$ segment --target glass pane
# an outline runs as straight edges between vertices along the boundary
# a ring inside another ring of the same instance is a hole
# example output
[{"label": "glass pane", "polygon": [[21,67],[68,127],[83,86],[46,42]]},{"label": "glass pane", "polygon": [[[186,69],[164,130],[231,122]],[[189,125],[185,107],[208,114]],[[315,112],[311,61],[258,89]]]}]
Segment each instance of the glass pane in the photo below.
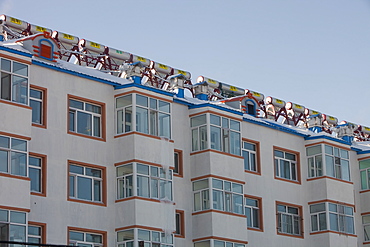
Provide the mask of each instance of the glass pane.
[{"label": "glass pane", "polygon": [[192,151],[196,151],[199,149],[198,142],[199,144],[198,130],[199,129],[193,129],[192,132]]},{"label": "glass pane", "polygon": [[120,97],[116,98],[116,108],[119,108],[127,106],[132,104],[132,95],[130,94],[128,95],[127,95]]},{"label": "glass pane", "polygon": [[244,150],[242,151],[242,155],[244,159],[244,169],[247,170],[251,170],[250,165],[249,156],[249,152]]},{"label": "glass pane", "polygon": [[26,162],[27,155],[24,153],[11,152],[11,174],[23,176],[26,176],[27,174],[27,169],[26,171],[27,165],[27,160]]},{"label": "glass pane", "polygon": [[325,146],[325,152],[326,154],[330,154],[333,155],[334,154],[333,151],[333,147],[326,145]]},{"label": "glass pane", "polygon": [[194,243],[194,247],[210,247],[211,246],[210,241],[211,240],[206,240],[208,241],[205,241]]},{"label": "glass pane", "polygon": [[8,172],[8,152],[6,151],[0,150],[0,172]]},{"label": "glass pane", "polygon": [[28,104],[28,80],[25,78],[13,75],[12,77],[13,81],[12,88],[12,100],[15,102],[23,103],[24,104]]},{"label": "glass pane", "polygon": [[117,241],[119,242],[129,240],[133,240],[134,238],[134,230],[132,229],[124,231],[122,231],[118,232],[117,235]]},{"label": "glass pane", "polygon": [[69,176],[69,196],[71,197],[75,197],[75,177],[73,176]]},{"label": "glass pane", "polygon": [[193,117],[191,119],[191,127],[193,127],[201,125],[206,124],[206,115],[204,114],[199,116]]},{"label": "glass pane", "polygon": [[6,72],[11,72],[11,61],[3,58],[1,58],[1,70],[8,71]]},{"label": "glass pane", "polygon": [[148,107],[148,97],[140,95],[136,95],[136,104],[139,105],[146,107]]},{"label": "glass pane", "polygon": [[141,164],[137,164],[137,173],[140,174],[149,175],[149,166],[147,165]]},{"label": "glass pane", "polygon": [[78,111],[77,114],[77,132],[83,134],[92,136],[92,115],[87,113]]},{"label": "glass pane", "polygon": [[157,179],[151,179],[151,197],[154,198],[159,198],[159,184],[158,186],[159,180]]},{"label": "glass pane", "polygon": [[252,227],[252,213],[251,215],[252,209],[250,207],[246,207],[245,210],[245,214],[247,217],[247,225],[248,227]]},{"label": "glass pane", "polygon": [[315,155],[316,154],[320,154],[321,152],[321,145],[316,145],[318,146],[314,146],[308,147],[306,148],[306,152],[307,156]]},{"label": "glass pane", "polygon": [[101,178],[101,170],[87,167],[85,169],[85,175],[88,175],[89,176]]},{"label": "glass pane", "polygon": [[[367,160],[363,160],[359,161],[360,170],[361,169],[363,169],[370,168],[370,159],[365,159]],[[1,138],[0,140],[0,147],[1,145]]]},{"label": "glass pane", "polygon": [[298,215],[298,208],[290,207],[288,207],[288,213]]},{"label": "glass pane", "polygon": [[149,179],[148,177],[140,176],[138,174],[137,179],[137,195],[140,196],[145,197],[149,197]]},{"label": "glass pane", "polygon": [[240,155],[241,145],[240,133],[231,131],[230,134],[230,153],[236,155]]},{"label": "glass pane", "polygon": [[243,193],[243,186],[241,184],[233,183],[232,184],[232,191],[238,193]]},{"label": "glass pane", "polygon": [[295,161],[296,159],[295,155],[290,153],[285,153],[285,158],[289,160]]},{"label": "glass pane", "polygon": [[132,107],[127,107],[125,110],[125,132],[128,132],[132,130],[131,128],[132,124]]},{"label": "glass pane", "polygon": [[224,199],[223,198],[223,192],[218,190],[213,190],[213,209],[219,210],[223,210],[224,209],[223,204]]},{"label": "glass pane", "polygon": [[89,242],[98,243],[102,243],[102,237],[101,235],[86,233],[86,241]]},{"label": "glass pane", "polygon": [[334,156],[336,157],[340,157],[340,155],[339,148],[334,147]]},{"label": "glass pane", "polygon": [[343,180],[350,181],[350,173],[349,162],[350,161],[346,160],[341,159],[341,172],[342,178]]},{"label": "glass pane", "polygon": [[96,201],[100,202],[101,200],[101,181],[94,180],[94,201]]},{"label": "glass pane", "polygon": [[8,222],[8,212],[9,211],[5,210],[0,209],[0,221],[7,222]]},{"label": "glass pane", "polygon": [[232,120],[230,120],[230,129],[237,131],[240,131],[240,122]]},{"label": "glass pane", "polygon": [[93,113],[101,114],[101,107],[99,106],[88,103],[86,103],[85,106],[85,110]]},{"label": "glass pane", "polygon": [[207,141],[207,130],[206,126],[201,126],[200,128],[199,126],[200,144],[200,150],[203,150],[208,148]]},{"label": "glass pane", "polygon": [[329,203],[329,211],[333,212],[337,212],[337,205],[335,204]]},{"label": "glass pane", "polygon": [[20,74],[18,75],[28,76],[28,66],[24,64],[23,64],[13,61],[13,73]]},{"label": "glass pane", "polygon": [[20,212],[10,211],[10,222],[15,223],[27,224],[26,223],[26,213]]},{"label": "glass pane", "polygon": [[246,198],[246,205],[253,206],[254,207],[258,207],[258,200],[254,199]]},{"label": "glass pane", "polygon": [[26,227],[24,226],[10,224],[9,227],[9,240],[12,241],[22,242],[26,242]]},{"label": "glass pane", "polygon": [[69,239],[71,240],[84,241],[84,233],[71,231],[69,233]]},{"label": "glass pane", "polygon": [[170,113],[170,103],[159,100],[159,111],[166,112],[166,113]]},{"label": "glass pane", "polygon": [[199,190],[203,189],[208,188],[208,179],[206,179],[202,180],[193,182],[193,191]]},{"label": "glass pane", "polygon": [[77,196],[79,199],[90,200],[91,202],[92,198],[92,179],[83,177],[77,177]]},{"label": "glass pane", "polygon": [[148,134],[149,133],[148,124],[148,110],[140,107],[136,107],[136,130],[140,132]]},{"label": "glass pane", "polygon": [[117,176],[121,176],[129,174],[132,174],[133,172],[133,165],[131,164],[126,165],[120,166],[116,168],[117,174]]},{"label": "glass pane", "polygon": [[29,171],[29,176],[31,180],[31,191],[40,192],[41,192],[41,169],[30,168]]},{"label": "glass pane", "polygon": [[75,112],[73,111],[69,111],[69,130],[75,132]]},{"label": "glass pane", "polygon": [[9,148],[9,142],[10,138],[2,136],[0,136],[0,147],[5,148]]},{"label": "glass pane", "polygon": [[256,145],[248,142],[243,142],[243,148],[246,149],[253,151],[256,151]]},{"label": "glass pane", "polygon": [[84,168],[80,166],[73,165],[69,165],[69,172],[71,173],[84,174]]},{"label": "glass pane", "polygon": [[100,128],[101,130],[100,117],[94,116],[94,121],[93,126],[94,124],[94,130],[93,134],[95,137],[99,137],[101,136],[100,132],[101,134]]},{"label": "glass pane", "polygon": [[286,206],[282,205],[277,205],[277,208],[278,212],[286,212]]},{"label": "glass pane", "polygon": [[221,189],[222,191],[223,187],[223,181],[218,179],[213,178],[212,181],[212,187],[214,188]]},{"label": "glass pane", "polygon": [[370,239],[370,225],[366,225],[365,227],[364,225],[364,231],[365,241],[369,241]]},{"label": "glass pane", "polygon": [[233,212],[239,214],[243,214],[243,196],[241,195],[233,194]]},{"label": "glass pane", "polygon": [[35,226],[28,226],[28,234],[31,235],[40,236],[41,234],[41,227]]},{"label": "glass pane", "polygon": [[138,229],[138,239],[141,240],[145,240],[150,241],[150,231],[146,230],[144,230]]},{"label": "glass pane", "polygon": [[222,118],[222,127],[225,128],[229,128],[229,119],[225,118]]},{"label": "glass pane", "polygon": [[231,191],[231,182],[229,182],[225,181],[224,183],[224,187],[226,191]]},{"label": "glass pane", "polygon": [[338,225],[338,216],[339,215],[330,213],[329,215],[330,225],[330,230],[338,231],[339,230]]},{"label": "glass pane", "polygon": [[334,177],[334,158],[331,156],[326,155],[325,157],[326,167],[326,172],[328,176],[330,176]]},{"label": "glass pane", "polygon": [[327,204],[323,203],[319,203],[319,204],[310,205],[310,213],[313,213],[325,211],[325,205]]},{"label": "glass pane", "polygon": [[12,149],[22,151],[27,151],[27,142],[22,140],[16,139],[13,138],[11,144],[12,142]]},{"label": "glass pane", "polygon": [[208,190],[204,190],[201,192],[202,198],[202,204],[203,210],[205,210],[210,208],[209,199],[209,192]]},{"label": "glass pane", "polygon": [[225,242],[216,240],[214,240],[214,245],[212,246],[217,247],[225,247]]},{"label": "glass pane", "polygon": [[42,91],[36,90],[34,89],[30,89],[30,97],[38,99],[42,99]]},{"label": "glass pane", "polygon": [[166,138],[171,138],[171,119],[169,114],[159,113],[159,136],[168,137]]},{"label": "glass pane", "polygon": [[274,152],[275,157],[285,158],[284,157],[284,152],[276,150]]},{"label": "glass pane", "polygon": [[[361,189],[363,190],[368,189],[368,185],[367,174],[366,170],[360,172],[361,180]],[[1,152],[0,154],[1,156]]]},{"label": "glass pane", "polygon": [[[365,224],[369,224],[370,222],[370,215],[365,215],[363,216],[362,217],[362,223]],[[1,215],[1,211],[0,213]]]},{"label": "glass pane", "polygon": [[211,114],[210,115],[210,123],[214,125],[221,126],[221,118],[218,116]]},{"label": "glass pane", "polygon": [[1,99],[7,100],[11,100],[11,74],[1,73],[1,87],[0,85],[1,91]]},{"label": "glass pane", "polygon": [[211,139],[211,148],[217,150],[221,151],[221,129],[219,127],[211,126],[210,127],[210,131],[211,131],[210,135]]},{"label": "glass pane", "polygon": [[198,211],[201,210],[201,203],[200,192],[196,193],[194,193],[194,211]]},{"label": "glass pane", "polygon": [[69,101],[69,107],[75,108],[83,110],[84,109],[84,105],[83,102],[78,101],[71,99]]},{"label": "glass pane", "polygon": [[41,110],[42,106],[42,102],[33,100],[30,100],[30,105],[32,109],[32,121],[33,123],[42,124],[42,112]]},{"label": "glass pane", "polygon": [[322,230],[327,230],[326,215],[326,213],[320,213],[319,216],[319,228],[320,232]]},{"label": "glass pane", "polygon": [[340,157],[343,158],[348,159],[349,157],[348,151],[346,150],[340,149]]}]

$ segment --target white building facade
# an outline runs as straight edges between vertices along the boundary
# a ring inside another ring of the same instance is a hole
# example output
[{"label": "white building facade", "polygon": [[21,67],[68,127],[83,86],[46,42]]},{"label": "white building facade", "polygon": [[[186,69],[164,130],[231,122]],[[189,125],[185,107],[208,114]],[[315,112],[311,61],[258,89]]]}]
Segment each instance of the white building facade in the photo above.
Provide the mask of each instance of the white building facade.
[{"label": "white building facade", "polygon": [[[300,124],[283,124],[278,120],[289,115],[277,114],[284,107],[274,108],[276,119],[266,116],[273,111],[259,107],[257,93],[214,100],[202,88],[202,81],[192,87],[181,84],[182,74],[187,82],[187,72],[181,71],[163,80],[169,82],[179,74],[178,87],[164,88],[155,83],[149,84],[141,74],[146,62],[141,59],[141,67],[131,61],[131,74],[117,76],[114,71],[109,74],[89,65],[87,60],[67,61],[60,37],[44,33],[30,33],[20,38],[11,39],[12,23],[19,25],[25,24],[3,17],[3,39],[0,43],[0,113],[2,117],[0,123],[0,240],[65,245],[134,247],[145,246],[177,247],[182,246],[205,247],[292,246],[370,246],[370,146],[353,138],[355,130],[346,125],[330,126],[344,132],[342,136],[326,131],[318,131],[312,119],[308,117]],[[184,90],[192,91],[195,97],[184,95]],[[259,116],[258,111],[267,113],[265,117]],[[366,126],[361,133],[366,136]],[[273,106],[280,106],[277,100]]]}]

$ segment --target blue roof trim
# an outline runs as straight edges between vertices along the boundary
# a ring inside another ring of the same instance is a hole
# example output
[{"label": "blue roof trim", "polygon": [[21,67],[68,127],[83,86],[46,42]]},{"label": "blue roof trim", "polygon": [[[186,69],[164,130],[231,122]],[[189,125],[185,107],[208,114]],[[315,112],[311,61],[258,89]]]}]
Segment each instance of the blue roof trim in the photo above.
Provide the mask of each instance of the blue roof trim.
[{"label": "blue roof trim", "polygon": [[11,48],[5,46],[1,46],[0,44],[0,50],[2,50],[10,52],[15,54],[20,55],[31,58],[33,55],[29,53],[24,52]]},{"label": "blue roof trim", "polygon": [[343,144],[345,144],[351,146],[352,144],[341,139],[336,138],[329,136],[324,135],[321,135],[317,136],[310,136],[305,138],[305,140],[310,140],[321,139],[325,139],[329,140]]},{"label": "blue roof trim", "polygon": [[367,150],[363,151],[358,151],[357,154],[369,154],[370,152],[370,150]]},{"label": "blue roof trim", "polygon": [[220,106],[208,103],[203,103],[205,104],[196,104],[198,105],[193,104],[189,106],[189,109],[193,109],[206,107],[210,107],[221,110],[232,113],[237,115],[241,115],[242,117],[243,113],[242,112],[234,110]]},{"label": "blue roof trim", "polygon": [[110,81],[106,80],[91,76],[81,73],[66,69],[61,68],[54,65],[44,63],[39,61],[33,60],[32,59],[32,64],[51,69],[62,72],[80,77],[107,84],[115,86],[116,85],[120,85],[120,84]]},{"label": "blue roof trim", "polygon": [[174,98],[173,101],[175,103],[177,103],[188,106],[189,107],[193,105],[193,104],[187,101],[180,98]]},{"label": "blue roof trim", "polygon": [[258,121],[248,118],[243,118],[243,122],[244,121],[259,125],[273,129],[281,131],[287,133],[303,137],[307,137],[310,135],[306,134],[303,134],[293,130],[289,128],[286,128],[282,126],[277,124],[269,123]]},{"label": "blue roof trim", "polygon": [[363,151],[362,149],[354,147],[351,147],[351,150],[356,151],[358,154],[362,152],[369,152],[370,154],[370,150]]},{"label": "blue roof trim", "polygon": [[166,91],[152,87],[139,84],[135,83],[131,83],[122,85],[120,84],[115,86],[114,89],[116,90],[125,88],[134,87],[140,88],[143,89],[157,93],[162,94],[164,95],[173,97],[175,94],[176,93]]}]

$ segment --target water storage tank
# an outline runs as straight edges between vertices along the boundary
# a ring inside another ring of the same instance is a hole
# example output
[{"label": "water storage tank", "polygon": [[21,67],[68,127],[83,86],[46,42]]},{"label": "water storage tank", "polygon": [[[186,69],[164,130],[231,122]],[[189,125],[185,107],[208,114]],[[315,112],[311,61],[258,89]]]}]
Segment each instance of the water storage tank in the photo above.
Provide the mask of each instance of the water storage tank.
[{"label": "water storage tank", "polygon": [[304,113],[305,111],[305,107],[298,104],[293,103],[291,102],[287,102],[285,106],[286,109],[288,110],[292,110],[297,113]]},{"label": "water storage tank", "polygon": [[321,116],[321,113],[317,111],[308,109],[309,108],[305,108],[305,115],[308,116],[312,116],[316,115]]},{"label": "water storage tank", "polygon": [[24,21],[18,19],[5,15],[0,15],[0,20],[4,23],[10,28],[18,31],[22,31],[27,29],[28,27],[28,23]]},{"label": "water storage tank", "polygon": [[152,66],[150,66],[158,72],[158,73],[167,74],[168,74],[168,75],[172,73],[173,70],[174,69],[166,65],[152,61]]},{"label": "water storage tank", "polygon": [[229,84],[224,83],[208,78],[203,76],[199,76],[197,79],[197,83],[206,82],[208,86],[215,89],[216,88],[220,89],[223,92],[221,93],[231,94],[236,96],[239,95],[243,95],[245,94],[245,90],[244,89],[229,85]]},{"label": "water storage tank", "polygon": [[335,125],[338,123],[338,119],[332,116],[326,115],[327,114],[322,114],[322,117],[324,121],[326,120],[328,124]]},{"label": "water storage tank", "polygon": [[270,96],[269,95],[266,99],[266,104],[270,104],[274,106],[279,108],[283,108],[285,106],[285,102],[284,101],[279,99],[273,98]]},{"label": "water storage tank", "polygon": [[177,69],[174,69],[173,73],[174,75],[181,74],[188,80],[191,78],[191,73],[189,72]]},{"label": "water storage tank", "polygon": [[71,45],[77,45],[79,43],[79,39],[78,37],[63,33],[62,32],[54,31],[52,35],[52,37],[58,40],[60,41],[58,42],[65,43]]},{"label": "water storage tank", "polygon": [[246,96],[249,92],[257,101],[263,101],[264,99],[264,95],[260,93],[246,89],[245,92]]},{"label": "water storage tank", "polygon": [[50,35],[52,34],[52,30],[47,28],[41,27],[36,25],[30,24],[30,30],[31,34],[34,34],[46,32],[50,33]]},{"label": "water storage tank", "polygon": [[131,61],[131,54],[126,52],[115,49],[110,47],[106,47],[107,51],[107,55],[108,55],[113,58],[121,60],[126,62]]},{"label": "water storage tank", "polygon": [[103,54],[105,50],[105,46],[95,42],[90,41],[85,39],[82,39],[79,41],[79,45],[89,51],[92,52],[100,54]]},{"label": "water storage tank", "polygon": [[151,60],[135,55],[132,56],[132,61],[133,63],[140,62],[143,66],[148,67],[149,67],[150,63],[151,65]]}]

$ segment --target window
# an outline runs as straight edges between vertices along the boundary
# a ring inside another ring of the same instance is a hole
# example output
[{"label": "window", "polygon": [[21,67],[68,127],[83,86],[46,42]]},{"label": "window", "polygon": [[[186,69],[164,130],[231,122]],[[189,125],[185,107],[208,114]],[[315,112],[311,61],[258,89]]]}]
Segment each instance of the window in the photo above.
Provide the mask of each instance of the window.
[{"label": "window", "polygon": [[308,162],[309,176],[310,178],[323,176],[324,175],[346,181],[350,181],[349,153],[347,150],[332,146],[324,144],[318,144],[320,145],[311,146],[306,148],[306,153],[308,157]]},{"label": "window", "polygon": [[[213,114],[202,114],[191,118],[192,138],[192,151],[204,150],[208,148],[236,155],[241,155],[241,143],[240,126],[240,122],[235,120],[223,117],[218,116]],[[209,136],[207,133],[207,129],[209,125]],[[207,146],[209,142],[210,146]]]},{"label": "window", "polygon": [[0,208],[0,240],[3,241],[9,241],[26,242],[26,238],[27,216],[25,212],[24,212],[9,210],[4,209]]},{"label": "window", "polygon": [[175,230],[176,235],[174,236],[178,237],[185,238],[185,222],[184,211],[182,210],[176,210],[175,218],[175,222],[176,232]]},{"label": "window", "polygon": [[28,105],[28,65],[2,58],[1,57],[0,62],[0,66],[1,82],[0,87],[1,93],[0,97],[1,99],[15,102]]},{"label": "window", "polygon": [[251,197],[246,197],[245,200],[245,214],[247,217],[247,227],[250,229],[257,229],[262,230],[262,200],[261,198]]},{"label": "window", "polygon": [[[117,127],[117,134],[125,133],[131,131],[136,131],[147,134],[169,138],[171,138],[171,106],[169,102],[153,98],[138,94],[130,94],[116,98]],[[135,116],[135,129],[133,129],[133,121],[132,116]],[[135,99],[136,105],[133,105],[133,99]]]},{"label": "window", "polygon": [[311,223],[311,232],[318,232],[322,231],[329,230],[341,233],[354,234],[354,210],[352,206],[347,206],[347,205],[328,202],[319,203],[310,205]]},{"label": "window", "polygon": [[69,199],[74,199],[101,204],[104,203],[105,205],[105,199],[103,193],[105,185],[104,183],[105,173],[105,168],[92,165],[74,162],[72,161],[69,165]]},{"label": "window", "polygon": [[85,136],[89,136],[97,138],[105,138],[104,123],[104,118],[105,104],[85,99],[77,98],[73,97],[69,95],[68,99],[69,105],[69,133],[74,133],[81,134]]},{"label": "window", "polygon": [[77,229],[69,227],[68,233],[69,237],[69,245],[76,246],[96,247],[100,247],[105,246],[106,242],[105,237],[106,233],[105,232],[88,230],[89,229]]},{"label": "window", "polygon": [[275,173],[276,177],[288,180],[297,181],[299,181],[299,169],[297,159],[298,153],[287,152],[281,150],[275,149],[274,151],[275,169]]},{"label": "window", "polygon": [[[208,240],[204,241],[196,242],[194,244],[194,247],[212,247],[210,246],[217,247],[245,247],[245,244],[238,243],[226,241],[214,240]],[[212,244],[213,242],[213,246]]]},{"label": "window", "polygon": [[[172,201],[172,170],[165,171],[163,168],[155,166],[148,165],[140,163],[131,163],[127,164],[121,165],[116,168],[117,176],[118,196],[117,194],[118,199],[128,198],[129,197],[136,196],[148,198],[168,200]],[[133,181],[135,180],[135,187]]]},{"label": "window", "polygon": [[244,159],[244,167],[245,171],[249,171],[257,173],[260,173],[259,160],[259,143],[257,142],[247,141],[243,139],[242,154],[242,155]]},{"label": "window", "polygon": [[[214,178],[208,178],[193,182],[194,202],[194,211],[200,211],[205,210],[212,209],[239,214],[244,214],[243,209],[243,185],[238,183],[228,181]],[[212,202],[212,205],[209,203]]]},{"label": "window", "polygon": [[37,86],[31,85],[30,92],[30,105],[32,108],[32,122],[33,126],[44,127],[46,127],[46,89]]},{"label": "window", "polygon": [[364,232],[364,241],[366,242],[370,241],[370,215],[363,215],[362,217],[362,221]]},{"label": "window", "polygon": [[182,150],[179,150],[175,149],[174,154],[174,168],[173,172],[175,176],[183,177],[183,154]]},{"label": "window", "polygon": [[42,223],[30,222],[28,222],[28,242],[31,243],[45,244],[45,230],[46,224]]},{"label": "window", "polygon": [[[136,246],[161,247],[174,247],[173,240],[173,234],[165,234],[164,232],[142,229],[134,228],[132,229],[123,230],[117,232],[117,241],[118,247],[132,247]],[[138,242],[138,245],[134,245],[136,238]]]},{"label": "window", "polygon": [[29,176],[31,180],[31,193],[37,195],[46,195],[46,176],[45,178],[46,172],[46,157],[47,156],[38,154],[30,153],[29,160],[29,167],[28,165],[29,171]]},{"label": "window", "polygon": [[294,206],[286,205],[279,203],[277,205],[277,213],[278,229],[278,233],[300,236],[302,235],[302,221],[301,214],[302,216],[301,207],[299,206]]},{"label": "window", "polygon": [[360,172],[361,180],[361,190],[369,190],[370,188],[370,159],[367,159],[359,161]]},{"label": "window", "polygon": [[27,176],[27,141],[15,138],[3,136],[0,136],[0,172],[15,175],[23,176]]}]

